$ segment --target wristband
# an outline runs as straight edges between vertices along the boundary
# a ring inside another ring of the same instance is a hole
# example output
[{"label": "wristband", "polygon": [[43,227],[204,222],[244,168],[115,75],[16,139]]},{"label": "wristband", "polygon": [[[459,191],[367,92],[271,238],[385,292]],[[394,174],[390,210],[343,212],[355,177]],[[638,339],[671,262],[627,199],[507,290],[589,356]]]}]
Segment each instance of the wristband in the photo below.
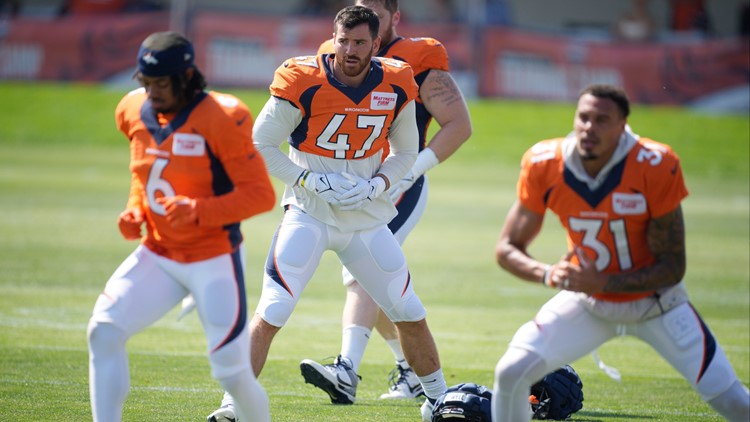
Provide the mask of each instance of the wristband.
[{"label": "wristband", "polygon": [[305,170],[300,174],[300,175],[297,180],[296,184],[299,186],[304,187],[305,181],[308,176],[309,176],[310,172],[311,171]]},{"label": "wristband", "polygon": [[416,160],[412,167],[412,171],[415,176],[415,179],[422,175],[432,168],[439,164],[439,160],[433,150],[429,148],[424,148],[418,155]]}]

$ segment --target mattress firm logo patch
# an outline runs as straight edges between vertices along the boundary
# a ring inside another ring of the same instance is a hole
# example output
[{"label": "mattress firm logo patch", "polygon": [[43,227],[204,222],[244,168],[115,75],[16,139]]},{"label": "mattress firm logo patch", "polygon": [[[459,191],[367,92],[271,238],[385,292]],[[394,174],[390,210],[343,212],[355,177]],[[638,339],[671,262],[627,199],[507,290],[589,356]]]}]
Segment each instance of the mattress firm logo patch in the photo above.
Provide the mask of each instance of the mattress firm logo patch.
[{"label": "mattress firm logo patch", "polygon": [[612,204],[614,212],[621,215],[636,215],[645,213],[647,209],[645,197],[641,194],[632,194],[614,193],[612,198],[613,202]]},{"label": "mattress firm logo patch", "polygon": [[397,100],[397,95],[394,93],[376,92],[371,93],[371,103],[370,108],[373,110],[391,110],[395,109],[396,104]]},{"label": "mattress firm logo patch", "polygon": [[172,153],[177,156],[202,156],[205,152],[205,139],[201,136],[196,134],[178,133],[174,135]]}]

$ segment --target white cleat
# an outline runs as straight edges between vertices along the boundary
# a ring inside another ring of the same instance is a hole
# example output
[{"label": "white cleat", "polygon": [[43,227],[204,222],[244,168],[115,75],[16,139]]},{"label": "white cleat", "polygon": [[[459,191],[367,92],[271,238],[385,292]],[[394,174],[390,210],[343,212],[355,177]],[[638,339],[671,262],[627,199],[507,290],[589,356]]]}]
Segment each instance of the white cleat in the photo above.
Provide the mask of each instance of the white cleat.
[{"label": "white cleat", "polygon": [[207,422],[238,422],[237,417],[236,419],[234,408],[234,404],[232,396],[225,392],[222,400],[221,407],[210,414],[207,418]]},{"label": "white cleat", "polygon": [[304,378],[306,383],[310,383],[326,392],[329,396],[333,404],[353,404],[355,400],[357,385],[360,378],[348,364],[339,355],[332,364],[322,365],[310,359],[304,359],[300,364],[301,373]]},{"label": "white cleat", "polygon": [[431,422],[432,420],[433,409],[434,407],[433,403],[428,400],[430,399],[425,399],[424,403],[421,405],[420,410],[423,422]]},{"label": "white cleat", "polygon": [[391,385],[388,392],[383,394],[378,398],[382,399],[414,399],[424,395],[423,388],[418,377],[412,368],[403,368],[398,364],[395,369],[391,371],[389,378],[389,382]]}]

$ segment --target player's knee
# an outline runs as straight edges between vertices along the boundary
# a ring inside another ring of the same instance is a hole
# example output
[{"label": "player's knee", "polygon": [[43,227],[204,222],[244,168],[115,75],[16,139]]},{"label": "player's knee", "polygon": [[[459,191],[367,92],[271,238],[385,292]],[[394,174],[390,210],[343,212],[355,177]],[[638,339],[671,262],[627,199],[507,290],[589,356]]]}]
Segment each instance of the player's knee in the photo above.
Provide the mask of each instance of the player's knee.
[{"label": "player's knee", "polygon": [[381,308],[388,318],[394,323],[401,322],[414,322],[422,320],[426,317],[426,310],[425,308],[416,294],[413,294],[394,304],[391,308],[387,309]]},{"label": "player's knee", "polygon": [[271,302],[265,302],[264,306],[260,306],[256,312],[266,322],[272,326],[279,327],[284,327],[294,308],[294,302],[282,300],[281,301]]},{"label": "player's knee", "polygon": [[242,345],[238,343],[241,341],[248,341],[247,337],[242,336],[235,340],[210,353],[209,358],[212,376],[218,380],[224,379],[235,375],[244,371],[250,371],[249,346],[249,340],[247,345]]},{"label": "player's knee", "polygon": [[87,329],[87,338],[90,350],[95,353],[100,354],[109,354],[114,353],[124,348],[128,337],[124,331],[110,323],[94,321],[93,319],[89,321]]},{"label": "player's knee", "polygon": [[520,386],[529,387],[537,380],[541,378],[545,374],[543,361],[540,357],[526,350],[517,348],[511,346],[501,358],[498,362],[495,369],[495,379],[496,387],[503,390],[510,391],[514,390]]}]

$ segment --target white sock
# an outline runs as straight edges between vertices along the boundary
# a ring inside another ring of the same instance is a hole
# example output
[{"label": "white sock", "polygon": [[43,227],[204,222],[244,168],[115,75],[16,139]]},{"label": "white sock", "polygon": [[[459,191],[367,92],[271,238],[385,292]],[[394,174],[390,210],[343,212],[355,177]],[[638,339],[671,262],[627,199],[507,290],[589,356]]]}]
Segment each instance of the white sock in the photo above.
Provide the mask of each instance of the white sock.
[{"label": "white sock", "polygon": [[342,341],[341,356],[348,359],[352,365],[352,369],[357,373],[371,334],[371,330],[363,326],[355,325],[350,325],[343,328]]},{"label": "white sock", "polygon": [[446,382],[441,368],[438,370],[426,376],[420,376],[419,379],[423,387],[426,396],[434,401],[443,394],[444,394],[447,388]]},{"label": "white sock", "polygon": [[389,347],[394,355],[397,363],[404,369],[406,369],[410,367],[404,356],[399,339],[398,338],[392,339],[384,340]]}]

